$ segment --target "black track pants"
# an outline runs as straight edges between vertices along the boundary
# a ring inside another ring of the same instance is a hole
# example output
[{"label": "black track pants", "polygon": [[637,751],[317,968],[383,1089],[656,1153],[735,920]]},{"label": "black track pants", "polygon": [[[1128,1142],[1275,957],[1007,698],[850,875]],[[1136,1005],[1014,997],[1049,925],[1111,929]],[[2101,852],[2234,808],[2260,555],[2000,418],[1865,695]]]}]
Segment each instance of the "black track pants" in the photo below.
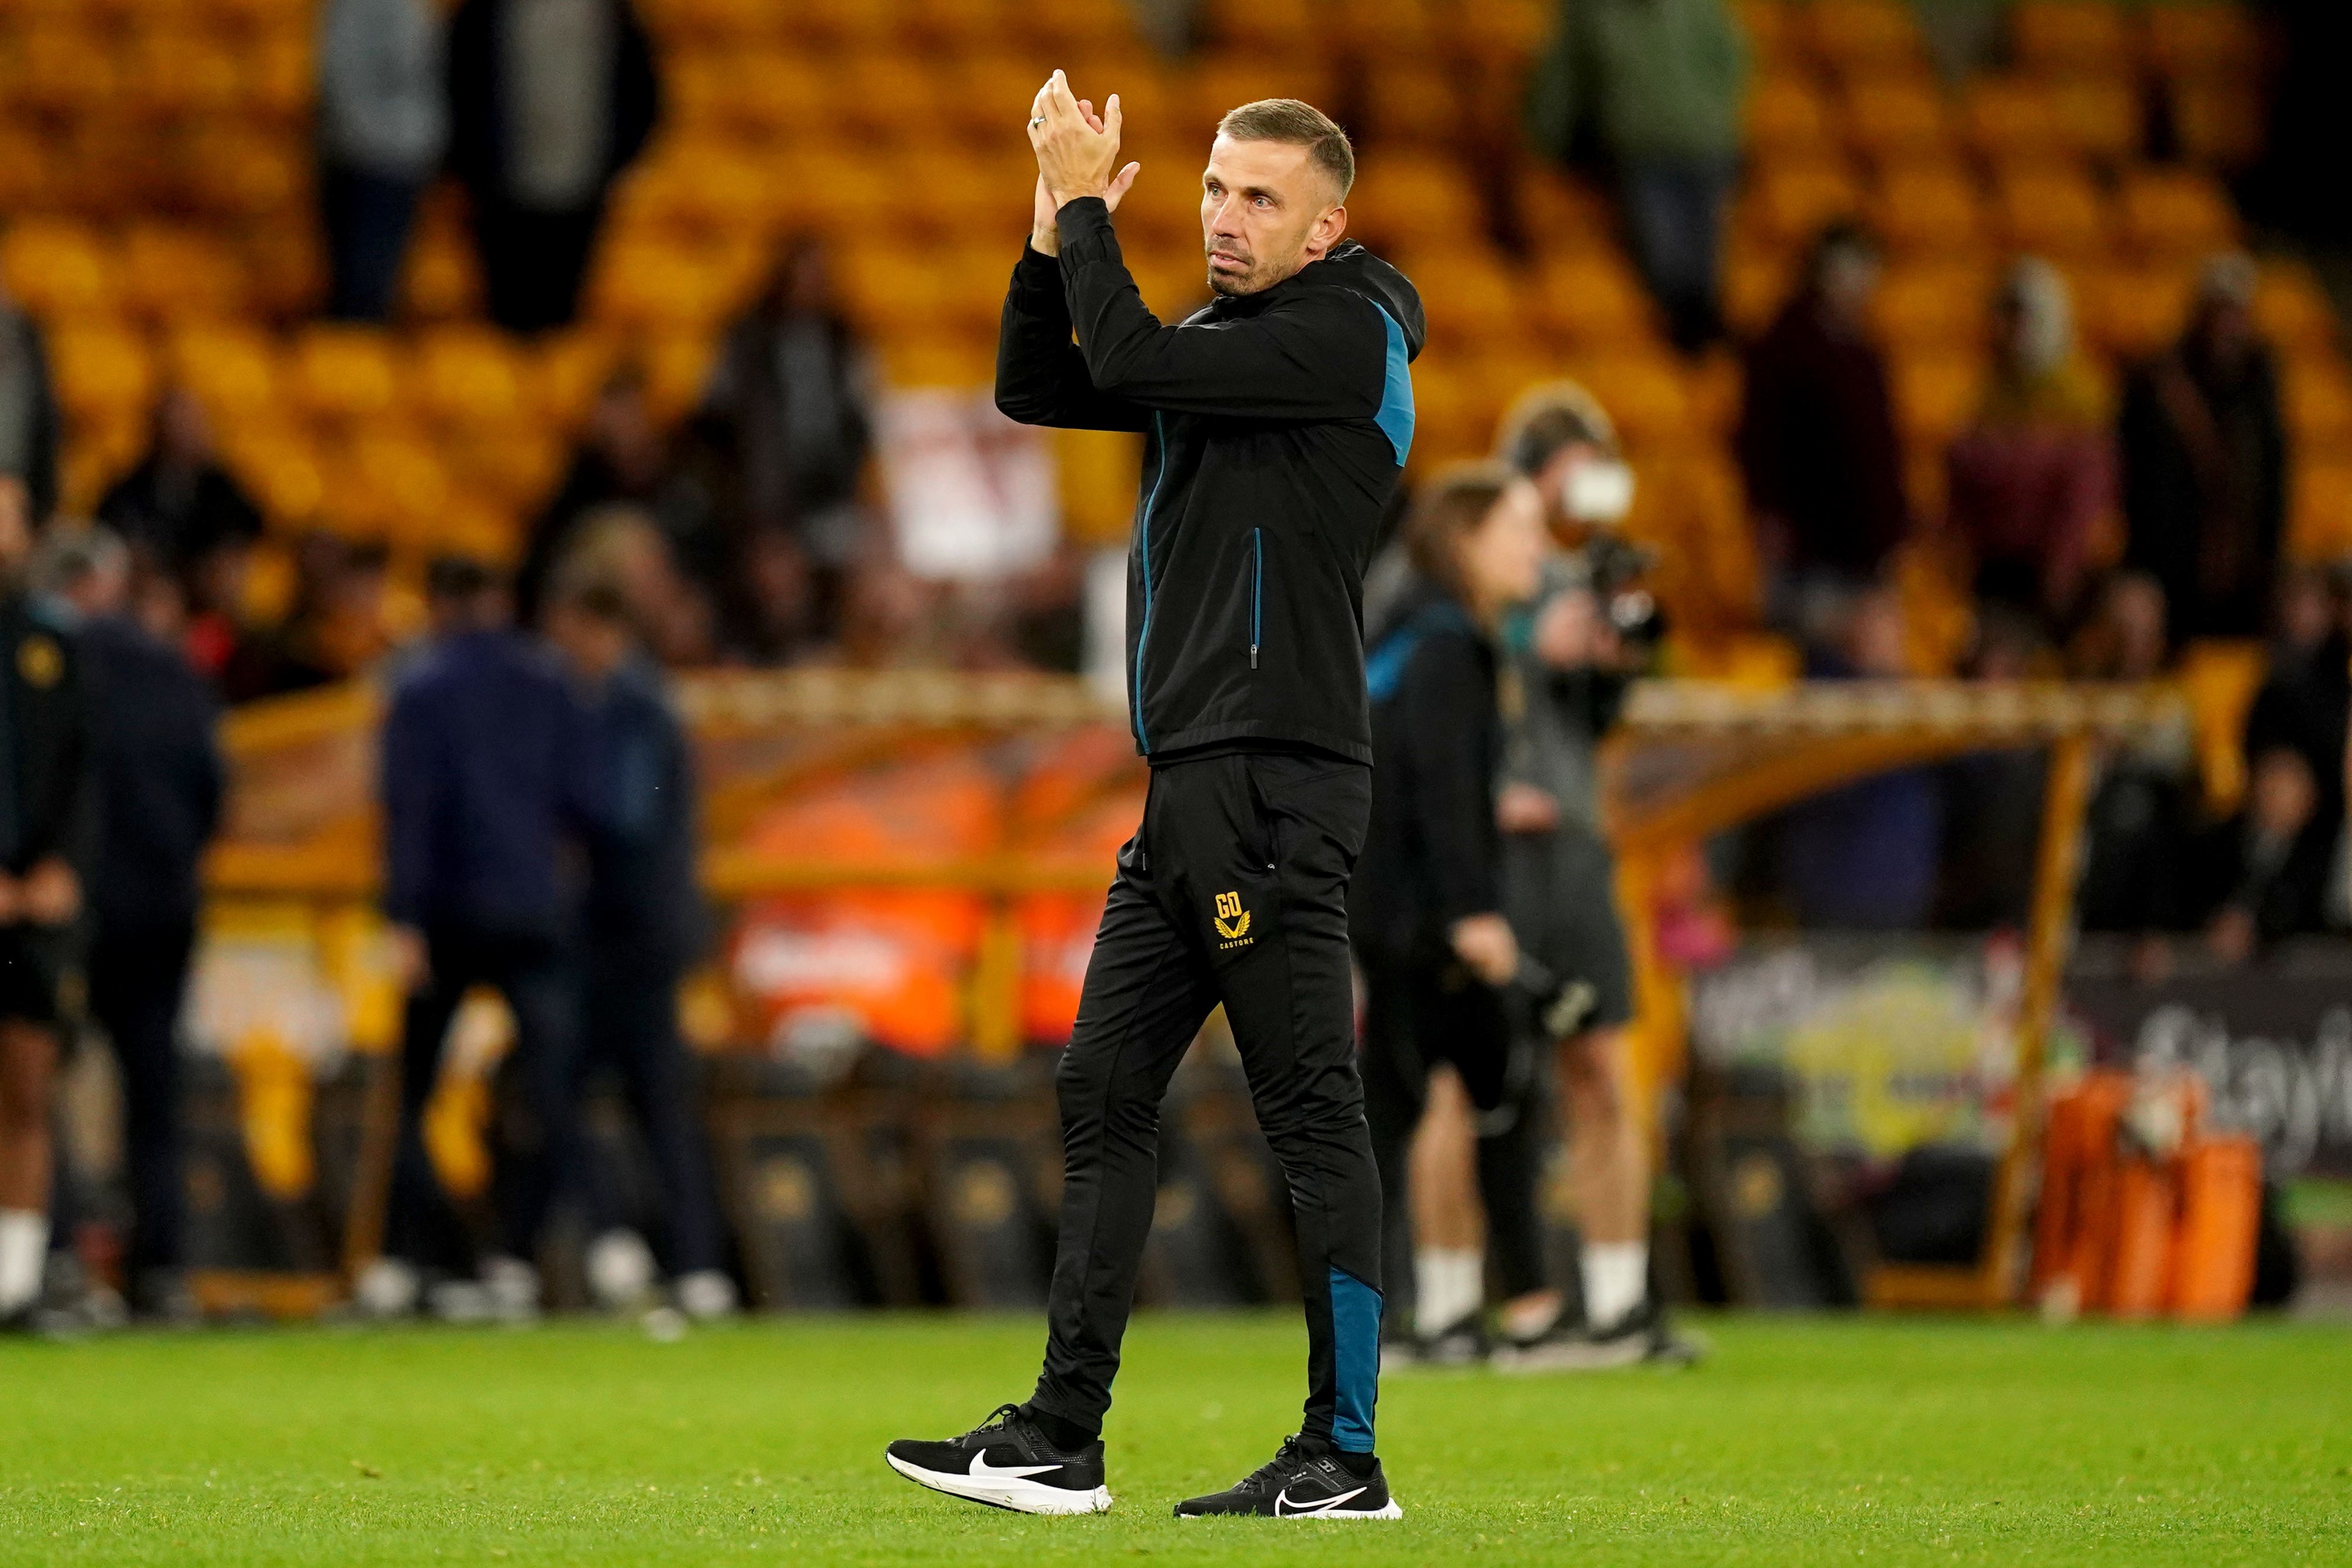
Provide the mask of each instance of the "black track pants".
[{"label": "black track pants", "polygon": [[1159,1110],[1173,1071],[1210,1009],[1223,1002],[1246,1071],[1258,1119],[1286,1174],[1295,1212],[1310,1353],[1303,1431],[1352,1451],[1371,1451],[1378,1361],[1381,1199],[1356,1063],[1345,893],[1365,831],[1370,802],[1370,769],[1337,759],[1251,752],[1156,767],[1140,830],[1123,849],[1086,978],[1075,1032],[1056,1075],[1066,1171],[1045,1364],[1033,1405],[1093,1431],[1106,1413],[1157,1190]]}]

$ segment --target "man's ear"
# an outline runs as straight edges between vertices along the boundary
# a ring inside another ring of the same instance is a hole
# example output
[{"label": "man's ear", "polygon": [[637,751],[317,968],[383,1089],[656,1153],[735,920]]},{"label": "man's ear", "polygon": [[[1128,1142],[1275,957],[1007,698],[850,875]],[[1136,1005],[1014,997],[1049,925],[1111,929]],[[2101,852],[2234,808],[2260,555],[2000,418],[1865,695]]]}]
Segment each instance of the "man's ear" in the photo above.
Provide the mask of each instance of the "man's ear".
[{"label": "man's ear", "polygon": [[1307,248],[1312,259],[1319,259],[1337,245],[1344,234],[1347,222],[1347,211],[1343,204],[1328,209],[1310,230]]}]

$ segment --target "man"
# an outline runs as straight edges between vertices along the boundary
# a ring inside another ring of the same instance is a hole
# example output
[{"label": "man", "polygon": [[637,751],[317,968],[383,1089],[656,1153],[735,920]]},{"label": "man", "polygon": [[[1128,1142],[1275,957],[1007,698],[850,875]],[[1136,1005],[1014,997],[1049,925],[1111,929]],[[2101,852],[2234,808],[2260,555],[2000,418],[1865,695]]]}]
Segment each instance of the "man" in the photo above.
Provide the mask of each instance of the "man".
[{"label": "man", "polygon": [[320,198],[330,262],[329,317],[380,323],[391,315],[418,199],[437,171],[448,135],[440,9],[421,0],[332,0],[322,8],[318,53],[318,140]]},{"label": "man", "polygon": [[183,1279],[179,1046],[176,1036],[200,902],[198,864],[218,821],[224,788],[215,698],[176,645],[183,617],[178,584],[167,575],[150,570],[134,590],[130,552],[118,537],[100,528],[51,538],[36,572],[45,591],[71,610],[89,682],[100,832],[90,897],[94,925],[88,971],[89,1004],[120,1062],[133,1226],[128,1258],[131,1308],[142,1316],[170,1322],[191,1322],[197,1310]]},{"label": "man", "polygon": [[[660,671],[639,651],[625,594],[610,580],[568,571],[560,574],[544,619],[546,631],[597,716],[599,787],[606,814],[605,831],[592,837],[581,953],[583,1014],[580,1066],[566,1076],[567,1103],[577,1095],[585,1071],[606,1065],[615,1071],[659,1173],[677,1307],[698,1321],[723,1318],[735,1312],[738,1293],[723,1268],[722,1241],[708,1154],[694,1107],[691,1066],[677,1029],[678,979],[701,943],[701,909],[695,880],[695,793],[688,742],[664,691]],[[617,1239],[602,1235],[591,1248],[593,1257]]]},{"label": "man", "polygon": [[1202,214],[1213,302],[1180,325],[1162,325],[1142,306],[1109,220],[1139,166],[1118,167],[1118,99],[1097,119],[1057,71],[1037,96],[1029,130],[1039,165],[1031,244],[1014,272],[1002,322],[997,404],[1024,423],[1146,432],[1146,479],[1131,550],[1128,662],[1133,731],[1153,771],[1142,826],[1122,851],[1058,1079],[1066,1172],[1044,1370],[1033,1397],[956,1440],[891,1444],[892,1467],[932,1488],[1023,1512],[1092,1512],[1109,1507],[1099,1436],[1156,1193],[1158,1109],[1174,1069],[1210,1009],[1223,1003],[1294,1204],[1308,1333],[1308,1394],[1301,1432],[1234,1489],[1178,1504],[1177,1514],[1400,1518],[1372,1448],[1379,1332],[1381,1199],[1356,1067],[1345,893],[1367,826],[1370,747],[1360,608],[1362,575],[1410,444],[1413,413],[1407,366],[1423,339],[1419,297],[1403,277],[1342,236],[1355,164],[1348,139],[1326,116],[1294,99],[1253,102],[1223,117],[1202,180]]},{"label": "man", "polygon": [[[447,559],[435,563],[431,591],[438,637],[398,679],[383,729],[381,786],[385,828],[385,904],[396,973],[407,995],[401,1070],[401,1113],[385,1257],[361,1279],[362,1305],[383,1315],[404,1312],[416,1301],[421,1263],[462,1268],[471,1247],[458,1242],[422,1139],[422,1115],[437,1082],[444,1040],[461,1000],[477,985],[499,990],[515,1018],[511,1066],[522,1092],[520,1138],[501,1148],[497,1180],[502,1247],[481,1269],[488,1310],[509,1318],[536,1311],[539,1281],[530,1259],[568,1134],[561,1073],[578,1019],[563,946],[566,924],[557,866],[562,845],[593,830],[598,817],[588,724],[551,658],[512,626],[506,590],[477,563]],[[472,1292],[451,1291],[451,1312],[475,1311]]]},{"label": "man", "polygon": [[77,865],[87,854],[92,800],[89,710],[80,654],[64,626],[24,591],[21,576],[35,542],[30,491],[22,477],[0,474],[0,1327],[26,1330],[51,1327],[39,1303],[48,1254],[54,1077],[58,1055],[58,982],[83,895]]}]

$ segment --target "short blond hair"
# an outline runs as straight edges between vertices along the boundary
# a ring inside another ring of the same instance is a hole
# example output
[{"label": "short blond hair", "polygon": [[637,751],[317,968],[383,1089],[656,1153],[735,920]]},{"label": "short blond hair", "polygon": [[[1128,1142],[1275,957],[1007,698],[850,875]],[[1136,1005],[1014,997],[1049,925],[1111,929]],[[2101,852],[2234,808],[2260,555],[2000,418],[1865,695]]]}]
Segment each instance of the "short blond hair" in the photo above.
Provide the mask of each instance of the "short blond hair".
[{"label": "short blond hair", "polygon": [[1303,101],[1291,99],[1270,99],[1242,105],[1227,112],[1219,122],[1217,134],[1237,141],[1267,141],[1306,147],[1310,156],[1334,181],[1342,202],[1349,193],[1356,174],[1352,143],[1344,130],[1319,110]]}]

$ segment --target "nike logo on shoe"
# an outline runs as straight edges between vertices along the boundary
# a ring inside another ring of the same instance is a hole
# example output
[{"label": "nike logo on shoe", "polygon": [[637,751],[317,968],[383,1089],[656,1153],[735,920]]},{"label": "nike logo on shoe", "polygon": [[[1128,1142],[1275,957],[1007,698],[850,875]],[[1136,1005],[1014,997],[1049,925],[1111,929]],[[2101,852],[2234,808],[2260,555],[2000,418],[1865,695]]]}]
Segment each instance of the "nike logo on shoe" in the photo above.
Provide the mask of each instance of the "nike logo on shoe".
[{"label": "nike logo on shoe", "polygon": [[1276,1517],[1309,1515],[1331,1511],[1369,1490],[1363,1487],[1317,1502],[1305,1504],[1295,1503],[1288,1498],[1286,1487],[1276,1496],[1275,1512]]},{"label": "nike logo on shoe", "polygon": [[975,1479],[1024,1479],[1061,1469],[1060,1464],[998,1467],[991,1466],[983,1450],[973,1454],[967,1474]]}]

